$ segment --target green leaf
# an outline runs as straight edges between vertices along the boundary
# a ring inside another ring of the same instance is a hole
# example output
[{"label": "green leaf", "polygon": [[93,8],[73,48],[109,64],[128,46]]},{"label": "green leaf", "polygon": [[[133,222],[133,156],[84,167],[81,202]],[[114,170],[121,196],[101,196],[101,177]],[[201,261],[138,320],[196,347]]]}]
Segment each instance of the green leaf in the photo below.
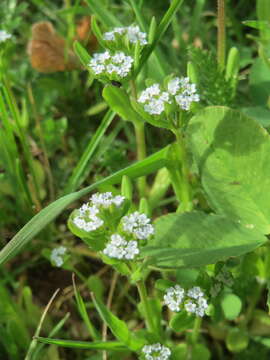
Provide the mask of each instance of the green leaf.
[{"label": "green leaf", "polygon": [[238,317],[241,311],[242,306],[242,302],[240,298],[237,295],[233,294],[225,294],[221,300],[221,305],[225,318],[229,320],[233,320],[237,317]]},{"label": "green leaf", "polygon": [[142,340],[134,336],[129,330],[125,322],[121,320],[117,317],[109,310],[107,308],[101,301],[97,299],[93,295],[93,301],[96,308],[100,316],[110,329],[116,338],[124,344],[130,349],[136,351],[140,349],[145,344]]},{"label": "green leaf", "polygon": [[114,111],[121,117],[125,120],[141,123],[142,121],[141,117],[134,110],[131,105],[129,97],[125,90],[122,88],[117,87],[112,85],[107,85],[103,90],[103,94],[102,92],[103,97],[109,105],[113,111]]},{"label": "green leaf", "polygon": [[131,103],[134,109],[140,116],[142,118],[147,122],[154,126],[167,129],[171,129],[171,126],[169,122],[165,120],[162,119],[161,116],[153,115],[151,115],[144,111],[143,107],[138,102],[133,99],[132,98]]},{"label": "green leaf", "polygon": [[98,332],[92,323],[88,315],[86,307],[84,302],[80,294],[77,289],[74,277],[73,278],[73,285],[75,297],[76,298],[77,308],[86,327],[91,337],[96,341],[101,340],[101,338]]},{"label": "green leaf", "polygon": [[105,6],[102,3],[102,1],[86,0],[86,2],[91,11],[91,13],[97,17],[101,23],[108,27],[115,27],[120,26],[122,25],[120,21],[113,15],[111,11],[107,10]]},{"label": "green leaf", "polygon": [[188,329],[192,329],[194,324],[194,316],[192,316],[188,315],[185,311],[180,311],[180,312],[174,315],[170,321],[169,326],[176,332],[182,332]]},{"label": "green leaf", "polygon": [[208,360],[211,358],[211,354],[207,347],[205,345],[201,344],[195,344],[194,348],[193,346],[191,353],[192,351],[191,359],[194,360]]},{"label": "green leaf", "polygon": [[97,188],[102,185],[111,185],[120,183],[123,176],[126,175],[132,179],[149,174],[158,170],[166,165],[166,156],[169,146],[168,146],[141,161],[135,163],[126,168],[123,169],[81,190],[64,196],[60,198],[43,209],[28,222],[10,241],[0,252],[0,265],[4,263],[14,256],[33,238],[53,220],[69,205],[73,202],[86,195]]},{"label": "green leaf", "polygon": [[270,87],[270,69],[267,65],[262,59],[258,58],[253,64],[251,68],[249,81],[250,83],[250,89],[251,97],[253,101],[256,105],[262,106],[266,105],[270,95],[269,91]]},{"label": "green leaf", "polygon": [[142,256],[148,256],[154,265],[163,268],[193,267],[216,263],[218,261],[233,256],[238,256],[250,251],[263,244],[267,239],[255,229],[248,229],[240,224],[232,221],[226,217],[212,214],[208,215],[204,213],[196,211],[182,214],[177,213],[163,216],[158,219],[155,224],[155,237],[149,241],[147,246],[141,250]]},{"label": "green leaf", "polygon": [[179,9],[183,2],[183,0],[172,0],[168,9],[161,20],[157,28],[155,33],[155,37],[153,41],[149,47],[146,47],[142,54],[142,56],[140,64],[136,70],[136,74],[138,74],[144,64],[148,59],[151,54],[154,50],[157,45],[157,44],[163,35],[165,33],[171,22],[176,13]]},{"label": "green leaf", "polygon": [[95,342],[75,341],[71,340],[53,339],[41,337],[37,337],[37,341],[48,344],[53,344],[59,346],[70,348],[85,349],[102,350],[106,350],[121,351],[126,350],[126,348],[123,343],[113,341],[109,342]]},{"label": "green leaf", "polygon": [[81,63],[86,67],[87,67],[91,59],[91,58],[89,54],[85,48],[77,41],[75,41],[73,47],[74,51],[79,58]]},{"label": "green leaf", "polygon": [[226,338],[226,345],[229,350],[236,353],[242,351],[248,347],[249,339],[248,335],[244,330],[236,328],[233,328],[229,330],[229,331]]},{"label": "green leaf", "polygon": [[259,106],[253,106],[255,107],[250,107],[242,108],[241,111],[247,116],[255,120],[262,126],[266,128],[269,128],[270,126],[270,111],[267,107]]},{"label": "green leaf", "polygon": [[254,228],[266,234],[270,233],[270,194],[269,190],[270,180],[270,141],[269,134],[257,122],[237,111],[224,107],[209,107],[194,116],[191,120],[188,129],[189,142],[200,171],[202,184],[210,204],[216,212],[226,215],[236,222],[240,222],[248,228]]}]

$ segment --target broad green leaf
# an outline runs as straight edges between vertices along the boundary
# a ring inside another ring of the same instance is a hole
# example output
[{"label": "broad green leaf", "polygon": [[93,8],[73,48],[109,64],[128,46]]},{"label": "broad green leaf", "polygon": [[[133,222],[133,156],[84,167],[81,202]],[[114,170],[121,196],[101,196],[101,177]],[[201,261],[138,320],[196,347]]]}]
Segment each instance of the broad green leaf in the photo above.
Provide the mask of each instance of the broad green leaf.
[{"label": "broad green leaf", "polygon": [[86,68],[89,62],[90,62],[91,58],[89,54],[85,48],[77,41],[75,41],[73,46],[74,50],[74,51],[79,58],[82,64],[83,64]]},{"label": "broad green leaf", "polygon": [[103,94],[102,92],[103,97],[109,105],[113,111],[114,111],[121,117],[125,120],[126,120],[139,123],[142,122],[142,119],[132,107],[128,95],[124,89],[111,85],[107,85],[103,90]]},{"label": "broad green leaf", "polygon": [[270,126],[270,111],[267,107],[259,106],[253,106],[255,107],[250,107],[242,108],[241,111],[246,115],[251,118],[252,118],[257,121],[260,125],[266,128],[269,128]]},{"label": "broad green leaf", "polygon": [[228,293],[230,294],[225,294],[221,300],[221,305],[225,318],[229,320],[233,320],[237,317],[238,317],[241,311],[242,306],[242,302],[240,298],[237,295]]},{"label": "broad green leaf", "polygon": [[63,196],[43,209],[28,222],[10,241],[0,252],[0,265],[4,263],[15,255],[32,239],[52,221],[69,205],[73,202],[84,196],[102,185],[111,185],[120,183],[123,176],[126,175],[132,179],[149,174],[158,170],[166,165],[166,156],[169,146],[168,146],[141,161],[135,163],[79,191]]},{"label": "broad green leaf", "polygon": [[130,349],[136,351],[143,347],[144,343],[142,340],[134,336],[129,330],[125,322],[121,320],[117,317],[109,310],[107,308],[101,301],[93,297],[93,301],[96,308],[100,316],[110,329],[116,338],[124,344]]},{"label": "broad green leaf", "polygon": [[196,161],[200,171],[202,184],[210,204],[216,212],[226,215],[236,222],[240,222],[248,228],[254,228],[266,234],[270,233],[270,194],[269,190],[270,182],[270,136],[257,122],[237,111],[224,107],[209,107],[194,116],[191,120],[188,129],[189,141]]},{"label": "broad green leaf", "polygon": [[258,58],[253,64],[251,68],[249,81],[250,83],[250,87],[251,97],[253,101],[256,105],[262,106],[266,106],[268,100],[270,95],[270,69],[269,67],[262,59]]},{"label": "broad green leaf", "polygon": [[76,341],[70,340],[54,339],[41,337],[37,337],[37,341],[48,344],[53,344],[59,346],[70,348],[84,349],[103,350],[123,351],[127,349],[123,343],[118,342],[114,341],[108,342],[96,342]]},{"label": "broad green leaf", "polygon": [[176,213],[163,216],[158,219],[155,224],[155,237],[149,241],[147,246],[141,250],[142,255],[150,257],[149,261],[156,266],[163,268],[194,267],[208,264],[212,264],[232,256],[238,256],[250,251],[263,244],[267,239],[255,229],[249,229],[223,216],[194,211],[182,214]]}]

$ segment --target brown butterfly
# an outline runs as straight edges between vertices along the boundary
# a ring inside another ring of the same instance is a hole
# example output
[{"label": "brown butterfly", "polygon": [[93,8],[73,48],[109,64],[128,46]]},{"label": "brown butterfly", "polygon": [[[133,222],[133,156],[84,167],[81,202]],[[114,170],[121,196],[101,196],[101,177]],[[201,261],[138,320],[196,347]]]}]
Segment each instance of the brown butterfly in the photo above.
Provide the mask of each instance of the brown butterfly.
[{"label": "brown butterfly", "polygon": [[[32,67],[42,73],[50,73],[60,71],[68,71],[81,68],[79,61],[73,51],[68,48],[66,40],[58,34],[50,22],[38,22],[32,26],[32,38],[28,44],[27,50]],[[77,40],[84,40],[89,37],[89,41],[90,49],[93,49],[96,45],[96,40],[93,36],[89,36],[90,32],[91,22],[91,17],[83,17],[77,28]]]}]

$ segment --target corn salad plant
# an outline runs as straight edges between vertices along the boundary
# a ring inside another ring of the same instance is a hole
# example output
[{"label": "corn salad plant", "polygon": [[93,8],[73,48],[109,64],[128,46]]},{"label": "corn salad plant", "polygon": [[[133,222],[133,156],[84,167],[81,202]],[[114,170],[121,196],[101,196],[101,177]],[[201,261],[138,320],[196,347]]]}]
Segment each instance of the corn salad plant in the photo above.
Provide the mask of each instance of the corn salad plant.
[{"label": "corn salad plant", "polygon": [[[42,123],[31,84],[27,85],[27,95],[19,103],[15,98],[19,90],[13,84],[13,75],[8,73],[8,55],[12,50],[13,35],[4,29],[0,31],[1,70],[0,113],[1,183],[6,186],[2,196],[8,204],[14,200],[21,221],[26,223],[0,251],[0,264],[5,264],[39,239],[34,249],[41,257],[41,268],[44,261],[57,271],[61,268],[72,277],[71,289],[81,330],[65,331],[70,324],[70,312],[64,311],[57,322],[48,312],[55,307],[59,310],[64,301],[56,291],[43,312],[33,301],[31,288],[20,283],[3,267],[3,280],[0,284],[1,300],[0,351],[11,359],[20,359],[23,351],[25,360],[69,358],[69,353],[77,359],[205,360],[212,359],[253,359],[260,354],[262,359],[268,359],[270,351],[270,326],[268,313],[270,274],[270,255],[268,239],[270,232],[270,201],[268,197],[270,169],[269,104],[269,78],[270,4],[265,0],[257,0],[256,7],[257,20],[245,19],[234,35],[239,41],[243,36],[243,28],[250,29],[249,38],[258,48],[255,61],[250,53],[241,59],[241,51],[227,33],[228,18],[235,22],[231,1],[217,0],[216,27],[216,44],[206,51],[201,48],[197,34],[207,1],[197,0],[192,6],[183,0],[168,1],[161,17],[149,16],[147,2],[130,0],[118,2],[88,0],[82,3],[66,1],[59,19],[65,19],[68,29],[66,43],[57,38],[59,48],[63,45],[62,71],[74,71],[69,79],[75,95],[82,99],[83,91],[75,89],[84,74],[87,86],[93,88],[100,103],[87,110],[92,114],[104,114],[77,162],[64,178],[61,187],[57,188],[52,167],[54,157],[59,149],[58,141],[68,128],[65,115],[55,124],[51,118]],[[134,144],[135,161],[113,172],[107,164],[107,176],[96,173],[89,186],[81,187],[89,178],[89,174],[114,148],[122,128]],[[77,13],[92,17],[88,37],[92,36],[95,50],[88,48],[86,39],[74,36],[74,17]],[[37,159],[33,153],[28,118],[35,117],[35,132],[42,156]],[[84,257],[107,272],[106,290],[99,276],[89,273]],[[180,13],[191,16],[188,42],[181,34]],[[32,65],[37,66],[34,50],[38,38],[33,37],[29,46]],[[166,40],[172,30],[179,36],[174,39],[174,48],[169,50]],[[10,286],[14,292],[19,288],[19,303],[13,306],[9,290]],[[246,66],[250,67],[249,83],[244,83]],[[157,144],[155,152],[150,150],[151,136]],[[51,126],[58,137],[50,136],[46,132]],[[53,16],[53,7],[44,8],[48,16]],[[56,36],[51,25],[40,25]],[[250,87],[249,100],[245,99],[246,87]],[[32,3],[41,8],[41,2],[36,0]],[[124,11],[125,16],[117,16],[117,11]],[[61,226],[54,224],[59,215]],[[177,53],[184,47],[184,56]],[[201,41],[207,41],[202,33]]]}]

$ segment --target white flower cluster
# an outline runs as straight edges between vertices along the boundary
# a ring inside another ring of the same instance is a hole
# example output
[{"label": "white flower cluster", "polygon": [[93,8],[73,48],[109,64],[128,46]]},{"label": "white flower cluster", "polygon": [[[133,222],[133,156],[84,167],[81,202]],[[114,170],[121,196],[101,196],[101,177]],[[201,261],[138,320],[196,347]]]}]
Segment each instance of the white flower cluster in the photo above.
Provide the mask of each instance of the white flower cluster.
[{"label": "white flower cluster", "polygon": [[196,93],[197,89],[195,84],[190,83],[190,81],[188,77],[182,78],[181,79],[177,77],[173,79],[168,83],[168,91],[171,95],[175,96],[175,100],[182,110],[189,110],[192,103],[193,102],[199,102],[200,98],[198,94]]},{"label": "white flower cluster", "polygon": [[104,224],[104,222],[101,218],[97,216],[99,213],[101,208],[107,208],[112,205],[114,205],[118,207],[121,206],[125,198],[119,195],[113,196],[111,192],[104,193],[97,193],[91,196],[89,203],[83,205],[79,210],[79,214],[73,219],[73,223],[79,228],[83,230],[88,232],[96,230]]},{"label": "white flower cluster", "polygon": [[165,103],[171,103],[168,92],[162,92],[160,88],[159,84],[153,84],[153,85],[145,89],[141,94],[138,100],[138,102],[144,104],[144,110],[148,113],[152,115],[160,115],[165,109]]},{"label": "white flower cluster", "polygon": [[133,26],[123,27],[117,27],[115,28],[111,31],[104,33],[103,39],[107,41],[113,41],[117,40],[117,35],[122,37],[127,36],[129,42],[133,43],[137,43],[138,40],[140,44],[140,45],[144,45],[148,44],[146,38],[147,34],[143,32],[141,32],[138,26],[132,25]]},{"label": "white flower cluster", "polygon": [[103,253],[109,257],[114,258],[128,260],[132,260],[139,252],[138,245],[137,241],[128,241],[123,237],[118,234],[114,234],[111,236],[111,240],[103,251]]},{"label": "white flower cluster", "polygon": [[102,53],[95,53],[88,65],[94,73],[96,75],[115,76],[121,78],[125,78],[130,72],[132,68],[132,65],[134,61],[132,57],[127,55],[123,52],[117,52],[113,54],[107,50]]},{"label": "white flower cluster", "polygon": [[58,267],[61,267],[63,264],[63,257],[66,252],[66,247],[62,246],[59,247],[54,249],[53,249],[50,256],[51,261]]},{"label": "white flower cluster", "polygon": [[0,42],[4,42],[12,37],[12,35],[8,33],[4,30],[0,30]]},{"label": "white flower cluster", "polygon": [[147,345],[145,345],[142,350],[143,353],[146,360],[166,360],[170,358],[171,352],[169,348],[164,346],[159,343],[155,343],[157,344]]},{"label": "white flower cluster", "polygon": [[164,296],[164,303],[173,311],[178,313],[181,309],[181,303],[187,312],[192,313],[198,316],[203,317],[208,306],[207,302],[204,296],[204,294],[200,287],[194,287],[187,291],[187,294],[185,294],[185,290],[178,285],[167,289],[166,293]]},{"label": "white flower cluster", "polygon": [[145,214],[141,214],[137,211],[129,215],[123,217],[122,220],[123,230],[130,234],[134,235],[135,238],[140,240],[144,240],[150,238],[148,237],[154,234],[154,228],[151,223],[150,225],[150,220]]},{"label": "white flower cluster", "polygon": [[105,208],[107,208],[113,204],[118,207],[121,206],[125,199],[125,197],[120,195],[114,196],[113,196],[111,192],[106,192],[104,193],[97,193],[92,195],[90,199],[95,206],[101,206]]},{"label": "white flower cluster", "polygon": [[167,91],[161,91],[159,84],[154,84],[143,91],[139,97],[138,102],[144,104],[144,110],[148,113],[152,115],[160,115],[165,109],[165,103],[171,104],[175,100],[179,107],[184,110],[189,110],[192,102],[198,102],[200,99],[199,95],[196,92],[196,85],[189,82],[189,77],[179,79],[181,78],[176,77],[169,81],[167,88]]},{"label": "white flower cluster", "polygon": [[166,293],[164,296],[164,301],[165,305],[167,305],[171,311],[177,312],[180,311],[180,306],[182,303],[184,299],[185,294],[185,290],[181,287],[178,285],[174,286],[176,287],[172,287],[168,289],[167,289]]}]

